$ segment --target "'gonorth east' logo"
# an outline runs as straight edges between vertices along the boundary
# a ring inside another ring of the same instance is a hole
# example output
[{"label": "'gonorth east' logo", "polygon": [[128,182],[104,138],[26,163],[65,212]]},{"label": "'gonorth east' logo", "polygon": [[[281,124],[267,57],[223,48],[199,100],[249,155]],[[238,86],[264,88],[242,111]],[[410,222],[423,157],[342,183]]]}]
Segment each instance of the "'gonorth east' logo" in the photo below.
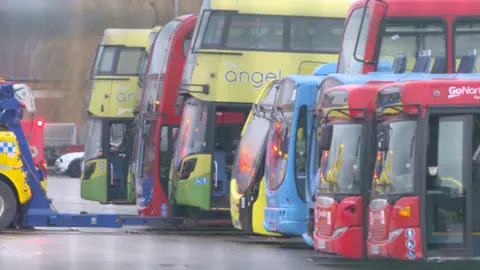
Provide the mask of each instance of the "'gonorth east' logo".
[{"label": "'gonorth east' logo", "polygon": [[449,89],[448,98],[454,98],[463,95],[480,95],[480,88],[473,88],[469,86],[465,86],[461,87],[451,86]]}]

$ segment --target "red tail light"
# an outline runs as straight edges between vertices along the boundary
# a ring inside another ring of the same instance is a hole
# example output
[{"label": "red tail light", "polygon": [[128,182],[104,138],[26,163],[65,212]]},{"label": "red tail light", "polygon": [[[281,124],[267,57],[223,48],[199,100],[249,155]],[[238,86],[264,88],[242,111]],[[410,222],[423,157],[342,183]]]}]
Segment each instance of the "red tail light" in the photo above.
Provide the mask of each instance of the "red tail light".
[{"label": "red tail light", "polygon": [[36,123],[38,127],[43,127],[44,123],[42,120],[38,120]]}]

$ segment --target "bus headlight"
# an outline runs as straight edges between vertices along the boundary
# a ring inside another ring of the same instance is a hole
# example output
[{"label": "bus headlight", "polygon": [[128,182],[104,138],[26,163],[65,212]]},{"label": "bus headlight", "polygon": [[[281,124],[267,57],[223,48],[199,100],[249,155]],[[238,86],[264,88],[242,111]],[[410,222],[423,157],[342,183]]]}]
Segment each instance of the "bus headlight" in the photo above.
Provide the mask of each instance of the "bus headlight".
[{"label": "bus headlight", "polygon": [[403,229],[399,229],[389,232],[388,239],[388,241],[394,240],[396,238],[403,232]]},{"label": "bus headlight", "polygon": [[342,234],[350,227],[346,226],[345,227],[341,227],[334,230],[333,234],[333,238],[339,237]]}]

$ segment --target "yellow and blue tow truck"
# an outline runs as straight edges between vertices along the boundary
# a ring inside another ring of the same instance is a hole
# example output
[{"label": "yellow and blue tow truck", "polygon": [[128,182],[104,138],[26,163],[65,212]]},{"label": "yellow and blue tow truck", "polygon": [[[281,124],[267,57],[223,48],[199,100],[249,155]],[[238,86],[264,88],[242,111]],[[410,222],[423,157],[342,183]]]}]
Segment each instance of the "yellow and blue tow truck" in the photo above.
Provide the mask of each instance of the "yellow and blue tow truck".
[{"label": "yellow and blue tow truck", "polygon": [[171,226],[190,226],[195,225],[194,221],[182,218],[156,217],[142,217],[131,215],[103,214],[90,214],[84,213],[74,214],[58,213],[52,206],[52,202],[48,197],[44,185],[46,176],[43,169],[35,166],[31,152],[20,122],[25,108],[29,112],[35,105],[32,91],[29,87],[16,88],[12,82],[0,81],[0,232],[12,225],[22,228],[41,227],[98,227],[119,228],[125,226],[136,226],[140,225],[160,227],[164,225]]}]

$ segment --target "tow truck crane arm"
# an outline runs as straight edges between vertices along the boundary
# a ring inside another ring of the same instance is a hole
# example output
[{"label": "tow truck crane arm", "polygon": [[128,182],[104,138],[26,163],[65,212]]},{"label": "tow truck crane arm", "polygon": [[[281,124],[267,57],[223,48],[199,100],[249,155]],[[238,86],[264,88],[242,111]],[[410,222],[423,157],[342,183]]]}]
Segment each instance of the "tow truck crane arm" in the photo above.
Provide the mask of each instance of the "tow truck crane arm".
[{"label": "tow truck crane arm", "polygon": [[26,182],[30,188],[32,196],[28,202],[19,208],[18,218],[14,223],[20,227],[98,227],[119,228],[123,226],[134,226],[138,225],[153,226],[174,226],[185,225],[190,226],[195,224],[195,221],[181,218],[157,217],[148,218],[131,215],[103,214],[70,214],[58,213],[54,208],[46,193],[42,188],[40,181],[44,177],[43,170],[36,168],[26,139],[20,124],[21,113],[24,108],[30,112],[35,111],[35,105],[32,90],[25,85],[14,85],[8,82],[0,82],[0,124],[15,135],[20,153],[20,158],[23,164],[23,169],[26,173]]}]

